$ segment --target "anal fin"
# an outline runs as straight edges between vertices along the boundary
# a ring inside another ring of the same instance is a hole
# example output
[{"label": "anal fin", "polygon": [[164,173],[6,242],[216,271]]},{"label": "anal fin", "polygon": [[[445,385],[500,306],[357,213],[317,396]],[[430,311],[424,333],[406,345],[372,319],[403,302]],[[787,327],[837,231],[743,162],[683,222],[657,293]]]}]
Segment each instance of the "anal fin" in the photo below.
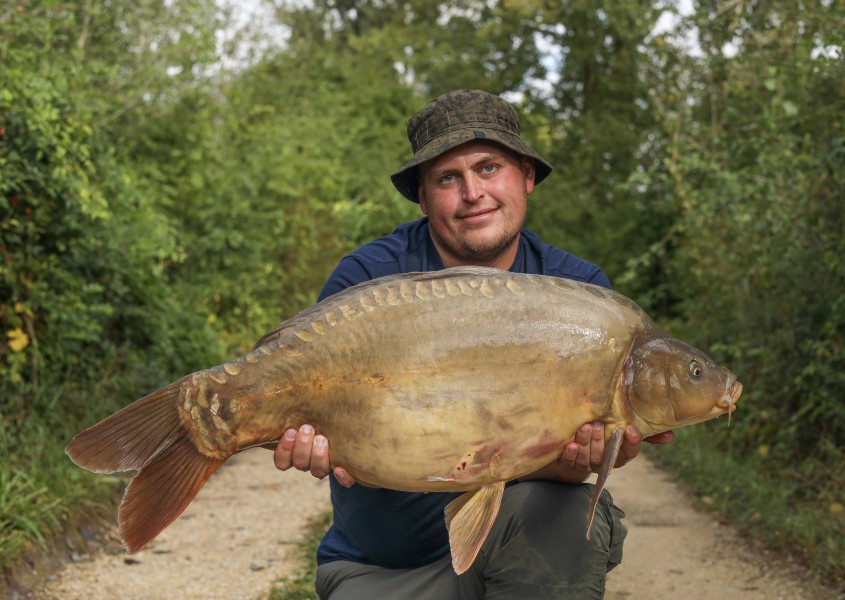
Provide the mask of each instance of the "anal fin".
[{"label": "anal fin", "polygon": [[494,484],[486,485],[476,491],[466,492],[448,504],[444,511],[449,535],[453,568],[458,575],[462,574],[472,565],[492,527],[500,508],[506,483],[501,481]]},{"label": "anal fin", "polygon": [[613,468],[621,448],[623,437],[624,428],[618,427],[613,432],[609,440],[606,442],[600,471],[599,471],[593,495],[589,509],[586,539],[590,539],[592,526],[598,501]]}]

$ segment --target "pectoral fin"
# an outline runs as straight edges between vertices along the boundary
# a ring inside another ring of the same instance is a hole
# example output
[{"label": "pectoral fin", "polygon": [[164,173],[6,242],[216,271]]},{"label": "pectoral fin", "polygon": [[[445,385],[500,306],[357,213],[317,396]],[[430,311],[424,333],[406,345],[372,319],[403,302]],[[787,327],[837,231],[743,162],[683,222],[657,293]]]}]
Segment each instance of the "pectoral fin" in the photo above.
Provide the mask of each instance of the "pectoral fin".
[{"label": "pectoral fin", "polygon": [[466,492],[448,504],[445,509],[445,516],[449,535],[453,567],[456,573],[460,575],[471,566],[490,531],[501,506],[505,483],[501,481],[494,484],[487,485],[474,492]]},{"label": "pectoral fin", "polygon": [[599,472],[589,510],[586,538],[589,541],[591,534],[591,529],[594,518],[596,507],[600,496],[609,477],[618,456],[623,440],[623,428],[619,427],[614,430],[612,435],[605,445],[601,468]]}]

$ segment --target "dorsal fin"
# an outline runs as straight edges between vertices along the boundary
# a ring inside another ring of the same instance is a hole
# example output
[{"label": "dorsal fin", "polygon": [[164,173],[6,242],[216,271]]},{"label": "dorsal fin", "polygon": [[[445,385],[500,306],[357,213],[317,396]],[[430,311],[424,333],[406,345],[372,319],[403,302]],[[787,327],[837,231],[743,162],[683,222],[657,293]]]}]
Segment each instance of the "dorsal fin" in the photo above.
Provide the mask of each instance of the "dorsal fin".
[{"label": "dorsal fin", "polygon": [[425,272],[412,272],[385,276],[357,284],[324,299],[320,302],[294,316],[260,338],[253,348],[256,348],[281,337],[287,332],[297,329],[318,318],[322,313],[335,310],[337,306],[346,302],[347,297],[364,292],[389,282],[414,281],[426,281],[467,276],[487,276],[508,274],[509,272],[490,267],[462,266],[441,270]]},{"label": "dorsal fin", "polygon": [[507,271],[492,267],[474,266],[460,266],[436,271],[408,273],[409,278],[415,281],[423,281],[445,279],[456,277],[473,276],[484,276],[507,275],[512,274]]}]

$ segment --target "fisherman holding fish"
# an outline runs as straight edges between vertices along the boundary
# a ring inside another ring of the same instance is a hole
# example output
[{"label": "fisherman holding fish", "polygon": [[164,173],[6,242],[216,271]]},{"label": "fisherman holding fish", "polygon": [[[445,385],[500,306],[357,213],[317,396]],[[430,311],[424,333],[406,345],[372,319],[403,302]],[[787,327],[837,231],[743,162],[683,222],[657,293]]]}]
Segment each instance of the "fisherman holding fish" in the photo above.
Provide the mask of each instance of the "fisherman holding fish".
[{"label": "fisherman holding fish", "polygon": [[[320,301],[264,335],[250,352],[221,364],[193,372],[133,402],[76,435],[65,450],[77,465],[101,474],[135,470],[118,509],[118,532],[130,555],[141,550],[181,514],[213,473],[236,453],[258,446],[273,448],[278,469],[294,467],[331,480],[334,521],[318,549],[317,591],[324,600],[387,598],[602,598],[607,571],[620,562],[625,534],[620,512],[603,488],[612,470],[635,457],[643,436],[656,444],[671,441],[673,429],[732,414],[743,387],[734,374],[695,348],[663,332],[635,302],[609,289],[607,277],[595,266],[544,243],[523,227],[529,194],[552,170],[520,137],[516,113],[505,100],[483,92],[461,90],[436,99],[408,122],[414,157],[391,177],[400,193],[419,204],[426,217],[408,224],[344,257],[327,282]],[[583,484],[591,471],[598,472],[595,485]]]},{"label": "fisherman holding fish", "polygon": [[[276,468],[307,470],[320,479],[333,471],[330,488],[335,520],[318,548],[317,592],[323,600],[510,598],[603,598],[606,573],[620,563],[626,530],[619,520],[623,515],[605,490],[600,497],[590,539],[585,539],[584,517],[590,504],[592,486],[583,482],[602,463],[605,435],[601,422],[585,423],[554,462],[506,487],[499,514],[477,558],[465,573],[457,575],[452,566],[444,509],[459,493],[411,493],[363,486],[340,466],[330,467],[330,441],[308,425],[286,431],[274,453]],[[354,285],[383,276],[473,265],[495,267],[513,272],[552,276],[611,287],[600,268],[544,242],[524,227],[528,196],[553,168],[520,138],[518,117],[513,107],[500,97],[476,90],[455,90],[432,101],[409,120],[407,130],[414,156],[390,177],[400,194],[421,206],[424,217],[354,251],[340,262],[321,291],[320,300]],[[638,454],[643,435],[629,425],[624,434],[615,467],[622,466]],[[669,431],[645,439],[652,443],[670,443],[674,435]]]}]

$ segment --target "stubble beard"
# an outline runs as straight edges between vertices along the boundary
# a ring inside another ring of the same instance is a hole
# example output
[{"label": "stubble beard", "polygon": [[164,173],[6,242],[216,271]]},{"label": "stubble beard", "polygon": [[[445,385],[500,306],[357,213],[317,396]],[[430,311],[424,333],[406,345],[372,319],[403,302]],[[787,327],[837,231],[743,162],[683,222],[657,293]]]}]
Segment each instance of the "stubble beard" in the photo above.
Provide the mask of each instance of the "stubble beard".
[{"label": "stubble beard", "polygon": [[507,225],[499,236],[491,241],[474,241],[470,238],[465,236],[455,243],[440,236],[433,226],[429,229],[436,244],[453,258],[464,264],[489,264],[494,262],[511,247],[519,237],[522,223],[511,223]]},{"label": "stubble beard", "polygon": [[[520,218],[515,216],[507,221],[500,235],[494,240],[487,242],[473,242],[468,236],[464,235],[460,239],[451,241],[443,238],[431,224],[429,227],[429,232],[436,246],[441,253],[446,253],[460,264],[473,265],[491,265],[517,241],[525,221],[525,212],[523,211]],[[523,181],[523,190],[524,200],[527,204],[528,193]]]}]

